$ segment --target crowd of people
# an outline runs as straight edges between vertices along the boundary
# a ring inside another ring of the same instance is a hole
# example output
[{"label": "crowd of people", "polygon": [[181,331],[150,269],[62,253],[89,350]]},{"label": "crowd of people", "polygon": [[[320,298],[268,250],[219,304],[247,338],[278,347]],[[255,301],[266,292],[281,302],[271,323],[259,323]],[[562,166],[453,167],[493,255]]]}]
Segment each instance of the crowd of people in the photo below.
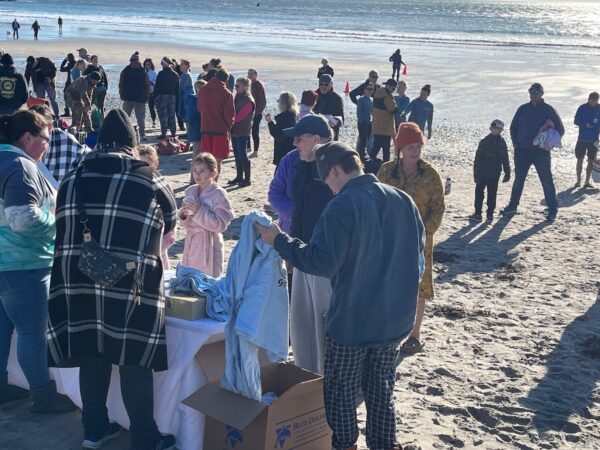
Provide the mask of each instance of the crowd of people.
[{"label": "crowd of people", "polygon": [[[334,71],[325,58],[318,72],[318,89],[301,92],[300,103],[292,92],[282,91],[277,99],[278,115],[265,114],[266,90],[255,68],[236,80],[217,57],[210,60],[194,80],[189,59],[161,58],[158,72],[152,59],[133,52],[117,83],[123,107],[104,114],[109,80],[97,57],[81,47],[78,60],[70,53],[59,67],[66,74],[64,118],[70,115],[74,128],[97,133],[97,145],[89,149],[58,125],[61,120],[56,94],[57,68],[49,58],[29,56],[24,76],[19,74],[9,53],[0,57],[0,76],[14,81],[3,84],[0,99],[0,390],[0,403],[25,397],[27,392],[8,384],[6,368],[13,330],[18,331],[17,357],[33,393],[32,412],[63,412],[76,408],[49,380],[48,366],[80,368],[84,448],[99,448],[120,433],[120,426],[109,422],[105,407],[112,365],[119,366],[123,400],[131,422],[132,449],[173,449],[176,437],[159,433],[154,420],[152,371],[167,370],[164,312],[163,271],[170,266],[167,250],[175,241],[177,223],[186,231],[182,263],[217,278],[225,272],[223,234],[235,216],[224,185],[251,186],[251,159],[260,153],[260,125],[263,117],[274,142],[273,161],[276,169],[268,190],[269,207],[279,215],[279,225],[256,226],[264,241],[272,245],[287,264],[291,288],[290,337],[295,365],[324,376],[324,400],[336,450],[357,449],[356,399],[361,388],[367,402],[367,445],[373,449],[398,449],[393,393],[398,352],[413,354],[424,349],[421,331],[426,303],[434,297],[433,266],[434,235],[442,223],[445,207],[444,186],[438,170],[426,157],[426,142],[432,135],[431,85],[424,85],[414,100],[407,98],[407,82],[398,79],[402,60],[398,50],[392,57],[394,75],[380,85],[377,71],[370,71],[366,80],[349,93],[357,109],[358,141],[349,145],[338,140],[347,115],[342,97],[334,90]],[[544,102],[544,88],[536,82],[529,89],[530,101],[518,109],[509,128],[514,151],[515,179],[509,204],[501,211],[505,217],[516,213],[529,168],[534,165],[544,188],[550,223],[556,219],[558,206],[551,170],[551,152],[536,143],[541,130],[552,130],[561,137],[565,131],[556,109]],[[505,124],[497,118],[477,149],[474,163],[475,211],[470,220],[481,221],[484,196],[487,190],[487,221],[493,221],[499,178],[510,181],[508,147],[501,135]],[[177,137],[177,130],[186,129],[192,153],[191,181],[178,210],[173,191],[158,171],[159,159],[156,147],[146,144],[146,104],[154,125],[158,116],[161,141]],[[589,159],[584,186],[590,186],[591,161],[596,159],[600,122],[599,94],[593,92],[577,112],[574,123],[581,128],[577,145],[577,187],[582,183],[583,158]],[[130,262],[121,272],[100,280],[94,272],[98,254]],[[233,152],[237,177],[220,182],[221,163]],[[40,104],[24,110],[31,84],[37,97],[48,100],[50,108]],[[100,119],[94,125],[92,110],[97,109]],[[130,120],[135,111],[137,130]]]}]

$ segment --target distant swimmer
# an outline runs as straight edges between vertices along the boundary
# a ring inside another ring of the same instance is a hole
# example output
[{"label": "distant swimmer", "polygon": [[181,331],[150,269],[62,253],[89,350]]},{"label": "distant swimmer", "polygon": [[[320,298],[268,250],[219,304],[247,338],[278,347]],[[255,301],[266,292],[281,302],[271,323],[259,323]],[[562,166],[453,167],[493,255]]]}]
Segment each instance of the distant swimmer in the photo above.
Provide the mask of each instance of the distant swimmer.
[{"label": "distant swimmer", "polygon": [[38,22],[39,21],[35,20],[31,27],[34,33],[34,39],[37,40],[38,40],[38,34],[41,27]]},{"label": "distant swimmer", "polygon": [[259,7],[260,7],[260,2],[258,2],[256,6]]},{"label": "distant swimmer", "polygon": [[58,22],[59,32],[61,32],[62,34],[63,20],[61,16],[58,17]]}]

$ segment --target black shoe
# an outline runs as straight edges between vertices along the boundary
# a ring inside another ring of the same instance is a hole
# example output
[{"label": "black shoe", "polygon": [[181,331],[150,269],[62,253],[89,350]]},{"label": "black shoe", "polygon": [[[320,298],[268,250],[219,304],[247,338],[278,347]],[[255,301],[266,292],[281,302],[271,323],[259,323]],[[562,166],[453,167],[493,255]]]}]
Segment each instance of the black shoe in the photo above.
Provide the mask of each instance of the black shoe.
[{"label": "black shoe", "polygon": [[41,388],[32,390],[33,406],[32,404],[31,413],[58,413],[69,412],[77,409],[77,407],[67,396],[57,393],[55,382],[52,381]]},{"label": "black shoe", "polygon": [[509,206],[505,207],[505,208],[500,210],[501,215],[506,216],[512,216],[516,214],[517,214],[517,209]]},{"label": "black shoe", "polygon": [[482,215],[478,213],[475,213],[470,216],[469,217],[469,221],[474,222],[481,222],[482,220]]},{"label": "black shoe", "polygon": [[98,437],[86,434],[85,433],[84,439],[81,445],[82,448],[91,449],[99,449],[103,447],[107,442],[116,438],[120,435],[122,429],[121,426],[116,423],[110,423],[108,429],[102,436]]},{"label": "black shoe", "polygon": [[493,214],[487,214],[486,218],[486,222],[489,222],[487,223],[493,222],[494,216]]},{"label": "black shoe", "polygon": [[27,398],[30,394],[28,390],[19,387],[5,383],[0,385],[0,404],[22,399]]},{"label": "black shoe", "polygon": [[171,450],[175,449],[176,440],[174,436],[172,435],[164,435],[158,443],[156,449],[157,450]]},{"label": "black shoe", "polygon": [[239,184],[242,182],[242,179],[237,177],[227,182],[227,185],[231,186]]},{"label": "black shoe", "polygon": [[243,169],[243,180],[239,183],[240,187],[246,187],[251,185],[251,163],[248,159],[248,161],[244,161],[242,169]]}]

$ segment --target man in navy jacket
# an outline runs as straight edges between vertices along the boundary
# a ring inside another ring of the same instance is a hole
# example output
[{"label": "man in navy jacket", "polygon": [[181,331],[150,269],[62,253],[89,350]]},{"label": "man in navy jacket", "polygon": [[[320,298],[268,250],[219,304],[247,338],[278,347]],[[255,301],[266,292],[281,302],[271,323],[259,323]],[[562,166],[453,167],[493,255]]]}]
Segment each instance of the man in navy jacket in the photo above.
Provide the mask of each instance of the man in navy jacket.
[{"label": "man in navy jacket", "polygon": [[379,182],[372,174],[364,174],[358,154],[343,143],[331,142],[317,148],[315,155],[320,179],[328,185],[336,196],[326,207],[308,244],[282,233],[276,224],[268,227],[256,225],[265,241],[272,244],[281,256],[300,270],[329,278],[334,290],[326,319],[325,404],[328,423],[333,431],[333,447],[338,450],[355,449],[359,433],[356,422],[355,405],[356,396],[361,386],[366,399],[367,414],[378,419],[367,421],[367,447],[381,449],[398,449],[393,395],[396,363],[399,352],[399,344],[413,329],[419,280],[423,272],[424,227],[416,206],[406,193]]},{"label": "man in navy jacket", "polygon": [[548,209],[547,220],[552,223],[556,218],[558,210],[558,204],[555,187],[551,170],[551,156],[550,152],[534,145],[533,141],[548,120],[552,121],[556,131],[563,137],[565,131],[561,120],[555,109],[543,100],[544,91],[541,83],[533,83],[529,89],[530,102],[522,105],[518,109],[511,123],[510,130],[514,151],[515,179],[513,185],[509,204],[500,212],[504,215],[509,216],[516,213],[529,169],[533,165],[536,169],[542,185],[546,202]]}]

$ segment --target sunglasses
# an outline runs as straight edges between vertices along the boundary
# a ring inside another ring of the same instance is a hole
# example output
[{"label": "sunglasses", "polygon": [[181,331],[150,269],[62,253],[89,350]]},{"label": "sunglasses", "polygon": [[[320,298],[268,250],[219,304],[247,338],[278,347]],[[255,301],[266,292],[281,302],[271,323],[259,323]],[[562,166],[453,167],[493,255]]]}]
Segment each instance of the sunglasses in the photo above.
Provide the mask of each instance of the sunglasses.
[{"label": "sunglasses", "polygon": [[530,89],[529,92],[532,95],[538,96],[542,94],[542,91],[535,89]]}]

